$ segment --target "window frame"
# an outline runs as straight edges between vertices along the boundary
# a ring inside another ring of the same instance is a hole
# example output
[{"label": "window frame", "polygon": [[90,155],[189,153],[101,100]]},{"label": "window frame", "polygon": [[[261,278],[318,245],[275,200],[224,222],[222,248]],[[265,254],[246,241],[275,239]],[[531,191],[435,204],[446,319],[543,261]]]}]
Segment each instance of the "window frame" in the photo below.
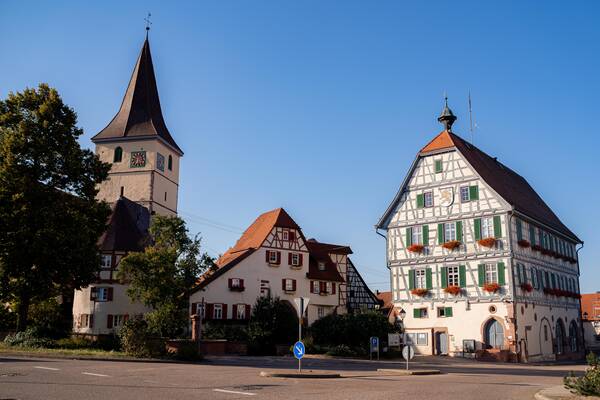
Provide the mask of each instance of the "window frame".
[{"label": "window frame", "polygon": [[293,279],[285,278],[285,291],[290,292],[294,291],[294,281]]},{"label": "window frame", "polygon": [[[433,191],[426,191],[428,192],[423,192],[423,207],[426,208],[430,208],[434,206],[434,202]],[[428,200],[429,198],[429,202]]]},{"label": "window frame", "polygon": [[213,304],[213,314],[212,318],[216,320],[222,320],[223,318],[223,304],[219,303],[215,303],[217,304]]},{"label": "window frame", "polygon": [[[471,201],[470,196],[470,186],[466,185],[468,186],[461,186],[459,189],[460,196],[461,202],[462,203],[470,202]],[[466,199],[465,196],[464,196],[466,193]]]},{"label": "window frame", "polygon": [[443,160],[441,159],[435,159],[434,162],[434,170],[436,174],[438,173],[442,173],[443,171]]},{"label": "window frame", "polygon": [[[495,263],[485,263],[484,274],[484,283],[487,284],[495,283],[499,283],[498,265]],[[492,278],[491,280],[488,278]]]},{"label": "window frame", "polygon": [[113,156],[113,163],[118,163],[122,162],[123,156],[123,150],[121,146],[117,146],[114,151]]},{"label": "window frame", "polygon": [[411,229],[411,243],[414,244],[422,245],[424,244],[423,237],[423,227],[420,225],[416,225],[418,226],[413,226]]},{"label": "window frame", "polygon": [[489,238],[495,238],[494,226],[493,217],[482,217],[481,220],[481,230],[480,234],[482,239]]},{"label": "window frame", "polygon": [[459,265],[453,265],[447,267],[447,285],[450,286],[456,286],[460,287],[460,270]]},{"label": "window frame", "polygon": [[244,304],[237,304],[236,317],[238,320],[242,320],[246,319],[246,305]]},{"label": "window frame", "polygon": [[325,311],[325,307],[321,306],[318,306],[317,309],[317,319],[323,318],[326,314]]},{"label": "window frame", "polygon": [[109,288],[107,287],[97,287],[95,288],[96,294],[95,301],[98,302],[107,302],[108,300],[108,296]]},{"label": "window frame", "polygon": [[275,251],[269,250],[269,264],[276,264],[277,262],[277,252]]},{"label": "window frame", "polygon": [[289,231],[285,230],[283,230],[282,233],[282,240],[285,241],[289,241]]},{"label": "window frame", "polygon": [[416,268],[418,269],[414,269],[414,288],[417,289],[426,289],[427,287],[427,275],[426,268]]},{"label": "window frame", "polygon": [[445,222],[444,225],[444,241],[447,242],[454,241],[458,240],[457,235],[456,222]]},{"label": "window frame", "polygon": [[[428,333],[426,332],[417,332],[416,339],[416,345],[421,346],[427,346],[428,344]],[[424,338],[424,344],[422,340],[420,339]]]},{"label": "window frame", "polygon": [[294,266],[300,266],[300,254],[298,253],[292,253],[291,256],[291,265]]},{"label": "window frame", "polygon": [[[101,254],[101,268],[107,269],[111,269],[112,267],[112,255]],[[108,260],[108,265],[106,264],[105,260]]]}]

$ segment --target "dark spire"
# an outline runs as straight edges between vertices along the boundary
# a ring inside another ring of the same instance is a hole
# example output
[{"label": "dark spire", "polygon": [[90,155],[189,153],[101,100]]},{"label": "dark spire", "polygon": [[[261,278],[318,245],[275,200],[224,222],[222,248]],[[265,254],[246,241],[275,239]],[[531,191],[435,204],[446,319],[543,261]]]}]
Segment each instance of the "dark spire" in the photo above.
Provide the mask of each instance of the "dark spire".
[{"label": "dark spire", "polygon": [[167,128],[162,114],[152,60],[148,38],[146,38],[136,64],[119,111],[109,124],[100,132],[92,138],[93,142],[111,141],[121,138],[140,138],[157,136],[161,138],[176,151],[183,155],[183,152],[176,143]]},{"label": "dark spire", "polygon": [[446,131],[451,132],[451,128],[453,123],[455,122],[457,118],[452,112],[450,108],[448,107],[447,96],[445,98],[445,105],[443,110],[441,114],[438,118],[438,121],[444,125]]}]

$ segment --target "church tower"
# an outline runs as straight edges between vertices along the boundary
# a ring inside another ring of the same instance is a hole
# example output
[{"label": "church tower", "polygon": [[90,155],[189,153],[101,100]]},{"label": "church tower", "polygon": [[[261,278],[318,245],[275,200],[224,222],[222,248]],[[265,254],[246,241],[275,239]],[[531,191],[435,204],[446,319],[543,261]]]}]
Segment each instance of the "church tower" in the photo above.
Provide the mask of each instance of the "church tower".
[{"label": "church tower", "polygon": [[102,161],[113,164],[108,179],[100,185],[98,198],[114,204],[122,196],[147,207],[151,214],[170,215],[177,215],[180,158],[184,153],[174,140],[166,126],[161,109],[148,38],[147,35],[133,72],[119,111],[106,127],[91,139],[96,146],[96,152]]}]

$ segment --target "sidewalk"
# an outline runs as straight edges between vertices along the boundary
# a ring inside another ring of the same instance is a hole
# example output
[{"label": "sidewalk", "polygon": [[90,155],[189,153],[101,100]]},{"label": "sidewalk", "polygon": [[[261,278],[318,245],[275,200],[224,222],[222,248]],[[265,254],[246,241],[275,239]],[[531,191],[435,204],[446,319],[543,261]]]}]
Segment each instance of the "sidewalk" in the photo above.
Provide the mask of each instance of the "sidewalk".
[{"label": "sidewalk", "polygon": [[537,400],[589,400],[600,399],[600,397],[592,396],[579,396],[570,392],[570,391],[563,386],[559,385],[543,389],[536,393],[534,397]]}]

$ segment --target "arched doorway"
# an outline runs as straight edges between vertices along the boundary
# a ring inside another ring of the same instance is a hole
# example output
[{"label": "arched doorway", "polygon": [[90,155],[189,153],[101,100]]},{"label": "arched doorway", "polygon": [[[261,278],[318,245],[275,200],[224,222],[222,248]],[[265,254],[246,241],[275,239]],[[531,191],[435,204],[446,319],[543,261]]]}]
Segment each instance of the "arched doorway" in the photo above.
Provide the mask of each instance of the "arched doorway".
[{"label": "arched doorway", "polygon": [[565,330],[564,325],[562,321],[563,320],[559,318],[556,323],[555,344],[555,351],[557,355],[563,354],[564,353],[565,341]]},{"label": "arched doorway", "polygon": [[578,335],[578,329],[577,325],[575,321],[572,321],[569,327],[569,335],[570,351],[574,353],[578,352],[579,350]]},{"label": "arched doorway", "polygon": [[501,324],[498,320],[494,319],[490,319],[485,325],[484,334],[484,341],[487,348],[501,349],[504,345],[504,332],[503,328]]},{"label": "arched doorway", "polygon": [[553,355],[552,333],[550,322],[546,318],[542,318],[540,325],[539,337],[540,349],[540,353],[544,356],[548,357]]}]

